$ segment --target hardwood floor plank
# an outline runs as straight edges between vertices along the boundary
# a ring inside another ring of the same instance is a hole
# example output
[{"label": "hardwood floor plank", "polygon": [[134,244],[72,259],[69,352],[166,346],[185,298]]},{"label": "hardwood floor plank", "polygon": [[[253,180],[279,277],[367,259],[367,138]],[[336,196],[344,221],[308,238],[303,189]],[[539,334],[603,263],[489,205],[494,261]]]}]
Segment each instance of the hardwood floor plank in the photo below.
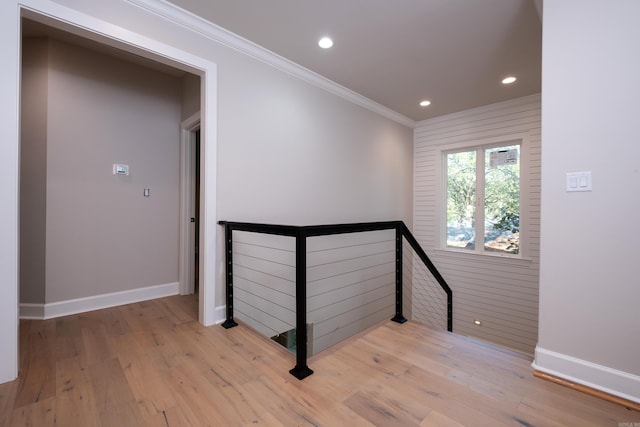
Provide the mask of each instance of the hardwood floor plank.
[{"label": "hardwood floor plank", "polygon": [[165,409],[149,419],[148,426],[169,427],[176,427],[194,425],[189,423],[189,421],[179,406],[174,406]]},{"label": "hardwood floor plank", "polygon": [[17,392],[18,386],[18,381],[12,381],[4,384],[0,384],[0,427],[8,426],[10,421],[13,408]]},{"label": "hardwood floor plank", "polygon": [[102,425],[143,425],[143,419],[137,406],[137,402],[117,357],[100,361],[87,367],[91,385],[95,398],[97,412]]},{"label": "hardwood floor plank", "polygon": [[195,320],[193,314],[198,312],[198,297],[194,298],[184,298],[176,300],[159,299],[154,301],[167,313],[169,319],[175,324],[187,323]]},{"label": "hardwood floor plank", "polygon": [[430,411],[424,419],[420,425],[420,427],[464,427],[464,425],[459,423],[444,415],[436,411]]},{"label": "hardwood floor plank", "polygon": [[129,326],[122,315],[122,307],[115,307],[107,309],[86,313],[84,313],[80,316],[87,322],[97,322],[102,324],[108,336],[119,336],[131,333]]},{"label": "hardwood floor plank", "polygon": [[405,337],[400,333],[396,332],[386,333],[387,334],[371,333],[366,337],[366,341],[376,346],[383,348],[394,348],[393,353],[406,362],[412,364],[425,367],[432,372],[437,372],[445,377],[452,369],[445,357],[449,349],[445,347],[435,346],[411,337]]},{"label": "hardwood floor plank", "polygon": [[89,427],[94,426],[100,426],[100,424],[94,392],[89,374],[85,362],[82,357],[60,359],[57,363],[56,393],[55,406],[55,414],[64,414],[65,420],[70,425],[85,426]]},{"label": "hardwood floor plank", "polygon": [[102,427],[140,426],[144,426],[147,425],[139,410],[138,405],[134,402],[127,402],[119,405],[111,406],[105,411],[100,413],[100,421]]},{"label": "hardwood floor plank", "polygon": [[374,395],[360,391],[356,393],[343,402],[352,410],[376,426],[384,427],[387,426],[391,427],[400,426],[415,426],[419,424],[424,417],[417,419],[400,410],[396,407],[389,406],[384,401],[379,399]]},{"label": "hardwood floor plank", "polygon": [[301,382],[288,373],[295,364],[295,355],[244,325],[227,330],[218,325],[204,327],[197,322],[197,297],[176,296],[44,321],[21,321],[20,375],[17,381],[0,385],[0,426],[161,426],[334,426],[367,427],[385,425],[419,426],[528,427],[616,426],[620,423],[640,423],[640,413],[533,376],[529,357],[410,322],[403,324],[385,322],[310,360],[310,367],[316,372]]},{"label": "hardwood floor plank", "polygon": [[56,343],[55,321],[50,319],[45,321],[33,321],[30,326],[29,335],[24,337],[27,343],[25,361],[20,370],[20,374],[23,380],[19,384],[14,406],[18,407],[33,404],[54,397],[56,392],[55,378],[56,374]]},{"label": "hardwood floor plank", "polygon": [[78,316],[68,316],[55,319],[56,335],[56,360],[62,360],[68,358],[75,358],[84,354],[84,345],[81,332],[81,322]]},{"label": "hardwood floor plank", "polygon": [[57,420],[56,421],[55,411],[56,397],[51,397],[46,399],[18,407],[13,411],[9,426],[14,427],[51,427],[56,426]]},{"label": "hardwood floor plank", "polygon": [[191,410],[186,414],[192,423],[200,423],[215,426],[228,424],[229,420],[234,420],[235,425],[239,425],[238,418],[247,414],[236,414],[225,402],[219,388],[214,385],[206,378],[202,376],[198,369],[194,367],[191,363],[184,363],[171,368],[170,373],[172,379],[171,384],[172,393],[173,393],[181,407],[187,407]]},{"label": "hardwood floor plank", "polygon": [[112,338],[124,375],[145,419],[152,419],[167,409],[176,405],[175,399],[169,390],[166,380],[168,373],[168,367],[161,365],[154,365],[149,362],[149,350],[144,350],[139,341],[139,334],[131,334]]},{"label": "hardwood floor plank", "polygon": [[85,358],[87,365],[91,365],[97,363],[107,360],[116,358],[117,356],[112,346],[105,327],[103,323],[90,328],[83,327],[80,332],[84,350],[83,357]]},{"label": "hardwood floor plank", "polygon": [[317,426],[319,421],[314,415],[312,409],[307,405],[300,405],[299,399],[308,397],[294,396],[284,399],[279,384],[264,378],[260,378],[245,385],[244,389],[249,390],[252,396],[263,406],[265,411],[269,413],[286,426],[294,425],[299,426]]},{"label": "hardwood floor plank", "polygon": [[406,388],[405,393],[410,395],[415,399],[419,399],[432,409],[444,414],[456,421],[465,425],[507,426],[511,425],[522,427],[513,415],[515,404],[499,400],[494,400],[468,388],[465,384],[461,384],[425,371],[417,367],[413,367],[397,380]]}]

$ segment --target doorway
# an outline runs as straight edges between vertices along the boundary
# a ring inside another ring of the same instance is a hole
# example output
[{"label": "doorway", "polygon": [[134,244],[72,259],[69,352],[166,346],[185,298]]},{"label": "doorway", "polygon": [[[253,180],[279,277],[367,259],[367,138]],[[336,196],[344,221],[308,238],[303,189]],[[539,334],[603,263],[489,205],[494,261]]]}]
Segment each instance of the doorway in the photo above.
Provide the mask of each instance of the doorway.
[{"label": "doorway", "polygon": [[182,295],[198,294],[201,289],[202,270],[203,264],[201,257],[201,246],[203,230],[201,226],[202,210],[201,196],[202,188],[202,161],[200,115],[197,113],[182,122],[181,153],[181,184],[180,241],[180,269],[179,273],[180,291]]},{"label": "doorway", "polygon": [[[1,49],[5,59],[6,79],[3,79],[3,92],[9,94],[2,102],[7,114],[2,115],[3,126],[6,143],[2,144],[0,156],[6,166],[3,173],[3,196],[6,192],[6,225],[7,237],[2,244],[2,253],[8,254],[6,263],[2,264],[2,271],[7,278],[6,294],[1,307],[7,321],[0,328],[0,333],[6,346],[0,357],[0,383],[16,378],[18,371],[18,325],[19,263],[19,171],[19,114],[18,104],[10,94],[19,92],[21,63],[17,47],[20,47],[20,18],[25,17],[83,36],[101,45],[120,48],[142,58],[151,59],[200,75],[202,80],[201,106],[215,105],[217,95],[217,65],[209,59],[192,54],[180,47],[170,46],[144,36],[145,32],[133,33],[118,26],[119,22],[114,20],[108,22],[74,10],[47,3],[31,2],[29,8],[19,5],[19,16],[14,6],[2,7],[10,27]],[[215,293],[217,249],[217,227],[215,220],[207,221],[207,215],[216,216],[216,149],[204,149],[202,159],[202,219],[200,252],[204,260],[200,262],[199,321],[206,326],[211,325],[223,318],[223,314],[216,309]],[[202,139],[207,146],[215,147],[217,119],[216,108],[203,108]],[[168,30],[173,28],[174,23],[159,23]],[[16,18],[10,23],[12,14]]]}]

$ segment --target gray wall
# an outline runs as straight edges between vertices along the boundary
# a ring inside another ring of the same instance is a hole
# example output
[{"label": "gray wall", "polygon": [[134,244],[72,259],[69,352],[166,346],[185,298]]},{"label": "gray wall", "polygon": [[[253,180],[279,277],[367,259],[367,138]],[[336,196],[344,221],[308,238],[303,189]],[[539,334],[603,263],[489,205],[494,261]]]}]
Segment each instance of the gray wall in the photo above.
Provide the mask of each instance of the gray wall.
[{"label": "gray wall", "polygon": [[[23,130],[31,123],[46,124],[46,143],[41,135],[31,136],[28,131],[23,134],[23,147],[38,146],[39,153],[22,150],[22,170],[29,171],[38,166],[36,185],[23,180],[22,205],[46,206],[46,210],[39,210],[39,222],[46,213],[46,231],[40,226],[22,234],[22,246],[46,247],[46,264],[40,251],[37,257],[25,256],[21,258],[22,272],[30,271],[35,278],[23,277],[21,302],[48,303],[177,282],[179,189],[179,125],[181,117],[182,82],[179,78],[128,63],[82,48],[51,40],[42,50],[42,41],[27,42],[24,46],[25,58],[36,58],[37,67],[26,75],[46,76],[47,85],[24,85],[24,99],[37,107],[23,110]],[[130,176],[113,176],[112,163],[124,163],[130,166]],[[22,209],[23,221],[36,222],[28,217],[32,209]],[[46,199],[43,191],[31,192],[29,186],[37,186],[40,191],[46,179]],[[151,198],[142,197],[145,186],[151,189]],[[46,150],[46,168],[42,159],[42,150]],[[32,50],[32,44],[41,48]]]},{"label": "gray wall", "polygon": [[[536,354],[536,367],[615,393],[640,402],[640,318],[639,314],[640,282],[638,271],[640,232],[637,220],[640,209],[640,147],[637,128],[640,64],[637,49],[640,38],[640,2],[619,0],[612,2],[577,1],[549,2],[544,3],[542,129],[543,144],[542,163],[542,199],[540,301],[540,336]],[[566,193],[566,172],[592,171],[592,192]]]},{"label": "gray wall", "polygon": [[20,207],[20,295],[22,303],[45,303],[45,265],[46,247],[45,243],[46,223],[46,197],[47,149],[46,140],[47,136],[49,43],[45,38],[34,38],[24,40],[22,57],[21,130]]},{"label": "gray wall", "polygon": [[182,80],[183,84],[182,97],[182,120],[185,120],[196,113],[200,112],[201,104],[200,106],[201,101],[200,92],[201,86],[200,77],[189,73],[187,73]]}]

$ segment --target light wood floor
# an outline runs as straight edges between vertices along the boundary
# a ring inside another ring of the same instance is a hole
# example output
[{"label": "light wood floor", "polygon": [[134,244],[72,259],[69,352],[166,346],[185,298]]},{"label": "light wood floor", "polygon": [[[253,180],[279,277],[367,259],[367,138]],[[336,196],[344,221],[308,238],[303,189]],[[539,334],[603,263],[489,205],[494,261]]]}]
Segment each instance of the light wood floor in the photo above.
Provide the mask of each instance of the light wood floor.
[{"label": "light wood floor", "polygon": [[388,322],[312,359],[309,365],[316,373],[300,382],[287,372],[295,364],[292,354],[242,325],[227,331],[218,325],[206,328],[196,322],[197,299],[177,296],[50,320],[21,322],[21,372],[18,380],[0,386],[0,426],[239,426],[258,425],[281,426],[525,426],[618,426],[622,423],[640,423],[640,413],[534,377],[528,358],[409,322],[403,325]]}]

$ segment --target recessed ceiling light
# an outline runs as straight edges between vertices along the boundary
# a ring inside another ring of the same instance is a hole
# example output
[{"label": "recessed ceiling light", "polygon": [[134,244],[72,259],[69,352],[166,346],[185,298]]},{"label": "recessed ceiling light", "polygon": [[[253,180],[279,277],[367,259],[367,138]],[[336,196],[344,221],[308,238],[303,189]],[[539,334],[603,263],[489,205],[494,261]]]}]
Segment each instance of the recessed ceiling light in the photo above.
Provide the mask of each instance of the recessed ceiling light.
[{"label": "recessed ceiling light", "polygon": [[430,105],[431,103],[432,102],[428,100],[424,100],[419,103],[419,104],[421,107],[425,107]]},{"label": "recessed ceiling light", "polygon": [[318,44],[321,48],[326,49],[331,48],[333,45],[333,41],[328,37],[324,37],[319,40]]},{"label": "recessed ceiling light", "polygon": [[507,76],[509,77],[505,77],[502,81],[503,84],[509,84],[513,83],[517,80],[516,77],[512,76]]}]

